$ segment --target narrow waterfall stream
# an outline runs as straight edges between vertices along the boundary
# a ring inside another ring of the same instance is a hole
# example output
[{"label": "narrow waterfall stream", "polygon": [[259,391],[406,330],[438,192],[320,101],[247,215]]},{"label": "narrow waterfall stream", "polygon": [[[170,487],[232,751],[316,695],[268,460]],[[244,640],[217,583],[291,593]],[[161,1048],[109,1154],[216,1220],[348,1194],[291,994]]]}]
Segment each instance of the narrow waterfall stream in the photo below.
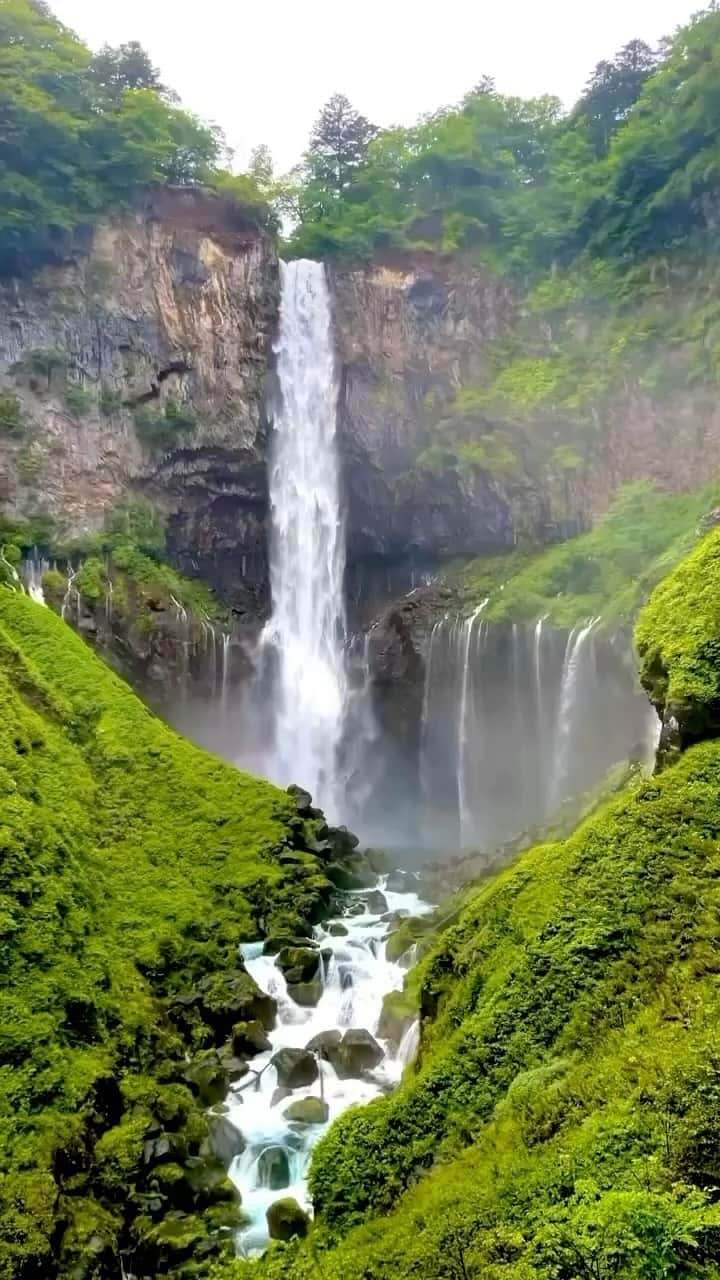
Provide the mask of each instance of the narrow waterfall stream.
[{"label": "narrow waterfall stream", "polygon": [[343,647],[345,627],[344,591],[345,545],[340,499],[336,427],[337,392],[329,296],[323,264],[301,259],[283,265],[279,336],[276,352],[281,401],[275,420],[270,478],[272,516],[271,547],[272,614],[265,633],[265,642],[273,651],[276,665],[273,700],[273,747],[268,773],[279,783],[300,782],[332,817],[340,816],[337,769],[347,698],[347,683]]},{"label": "narrow waterfall stream", "polygon": [[[264,955],[262,942],[244,946],[245,965],[261,988],[276,999],[278,1007],[276,1026],[269,1034],[271,1048],[251,1059],[252,1077],[243,1079],[227,1099],[227,1119],[242,1135],[244,1150],[235,1159],[228,1172],[241,1193],[243,1209],[249,1220],[239,1239],[240,1252],[252,1253],[263,1248],[268,1238],[266,1212],[275,1199],[291,1196],[309,1210],[306,1179],[312,1148],[329,1124],[350,1105],[367,1102],[396,1085],[417,1047],[417,1024],[410,1025],[396,1053],[379,1035],[383,998],[389,991],[401,989],[405,974],[404,965],[386,960],[387,913],[423,914],[431,909],[414,892],[391,892],[382,878],[376,889],[345,893],[345,913],[315,929],[315,940],[322,953],[322,993],[316,1007],[301,1007],[292,999],[276,956]],[[377,1039],[384,1056],[375,1066],[355,1069],[337,1068],[321,1056],[316,1038],[335,1031],[337,1040],[350,1029],[364,1030]],[[310,1045],[308,1083],[290,1089],[279,1087],[278,1072],[271,1060],[281,1049],[305,1049]],[[326,1106],[320,1123],[299,1122],[286,1114],[291,1104],[309,1097]]]}]

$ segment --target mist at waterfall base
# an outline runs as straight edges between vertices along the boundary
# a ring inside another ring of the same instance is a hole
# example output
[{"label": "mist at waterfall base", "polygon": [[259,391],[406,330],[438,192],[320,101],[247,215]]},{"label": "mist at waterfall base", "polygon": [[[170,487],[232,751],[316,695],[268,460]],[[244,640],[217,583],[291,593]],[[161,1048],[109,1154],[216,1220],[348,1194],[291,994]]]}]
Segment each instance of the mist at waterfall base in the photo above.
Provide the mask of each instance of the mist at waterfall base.
[{"label": "mist at waterfall base", "polygon": [[[165,711],[187,734],[236,763],[283,785],[301,783],[333,822],[348,824],[365,842],[418,854],[476,848],[489,850],[549,818],[568,797],[596,785],[616,761],[650,755],[653,730],[650,708],[635,684],[627,640],[609,640],[589,623],[568,633],[543,625],[492,626],[479,609],[473,617],[440,619],[423,641],[424,680],[395,690],[375,679],[369,669],[367,636],[347,637],[345,596],[363,594],[356,567],[347,576],[337,431],[337,389],[330,299],[323,265],[303,259],[283,265],[279,333],[276,347],[278,388],[269,470],[271,617],[252,647],[236,638],[224,647],[220,699],[185,701]],[[229,679],[226,664],[242,651],[248,675],[239,685]]]}]

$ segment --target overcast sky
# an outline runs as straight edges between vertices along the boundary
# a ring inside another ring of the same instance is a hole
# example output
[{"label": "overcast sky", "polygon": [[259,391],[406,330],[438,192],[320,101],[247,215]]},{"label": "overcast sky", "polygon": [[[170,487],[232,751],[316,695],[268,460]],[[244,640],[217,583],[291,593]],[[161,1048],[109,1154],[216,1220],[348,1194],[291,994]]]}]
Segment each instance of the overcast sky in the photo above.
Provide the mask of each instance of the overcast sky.
[{"label": "overcast sky", "polygon": [[334,91],[344,92],[362,112],[379,125],[409,124],[421,113],[458,100],[484,73],[495,77],[499,91],[526,96],[549,92],[570,104],[576,99],[592,67],[636,35],[652,43],[687,19],[701,4],[682,0],[364,0],[350,4],[341,0],[119,0],[50,0],[56,15],[93,46],[136,39],[146,46],[164,81],[177,90],[186,106],[223,127],[241,168],[254,144],[267,142],[281,171],[298,161],[319,108]]}]

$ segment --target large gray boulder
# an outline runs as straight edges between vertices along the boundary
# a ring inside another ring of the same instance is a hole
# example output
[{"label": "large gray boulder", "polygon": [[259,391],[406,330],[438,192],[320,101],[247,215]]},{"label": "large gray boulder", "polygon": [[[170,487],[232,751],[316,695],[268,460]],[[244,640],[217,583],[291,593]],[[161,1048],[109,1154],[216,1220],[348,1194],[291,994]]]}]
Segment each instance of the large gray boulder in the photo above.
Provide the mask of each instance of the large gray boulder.
[{"label": "large gray boulder", "polygon": [[304,1049],[294,1048],[283,1048],[274,1055],[271,1061],[277,1072],[278,1082],[279,1087],[292,1089],[305,1087],[314,1084],[319,1074],[318,1065],[314,1054]]}]

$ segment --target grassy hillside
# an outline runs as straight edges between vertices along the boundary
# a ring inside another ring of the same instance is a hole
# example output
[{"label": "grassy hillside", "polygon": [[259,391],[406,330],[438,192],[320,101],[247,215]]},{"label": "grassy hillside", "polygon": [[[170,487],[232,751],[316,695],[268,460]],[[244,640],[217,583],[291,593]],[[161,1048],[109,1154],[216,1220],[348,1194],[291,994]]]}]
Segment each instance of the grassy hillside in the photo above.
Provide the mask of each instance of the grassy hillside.
[{"label": "grassy hillside", "polygon": [[122,1253],[138,1274],[201,1274],[215,1248],[213,1230],[237,1220],[237,1208],[207,1156],[204,1109],[211,1091],[222,1092],[225,1066],[217,1054],[241,1005],[254,999],[253,985],[238,963],[237,945],[271,923],[308,921],[329,889],[318,860],[303,851],[305,828],[288,796],[196,749],[155,718],[56,615],[18,594],[0,589],[0,966],[0,1277],[117,1276]]},{"label": "grassy hillside", "polygon": [[[535,847],[467,897],[456,920],[443,930],[410,978],[423,1017],[420,1056],[395,1094],[344,1114],[316,1148],[310,1182],[318,1219],[309,1241],[273,1248],[261,1263],[235,1263],[216,1274],[237,1280],[586,1280],[651,1280],[720,1277],[720,742],[696,744],[659,776],[636,781],[584,822],[568,839]],[[712,533],[655,593],[640,620],[639,637],[663,655],[671,687],[701,652],[703,690],[711,667],[716,680],[714,577],[720,534]]]}]

